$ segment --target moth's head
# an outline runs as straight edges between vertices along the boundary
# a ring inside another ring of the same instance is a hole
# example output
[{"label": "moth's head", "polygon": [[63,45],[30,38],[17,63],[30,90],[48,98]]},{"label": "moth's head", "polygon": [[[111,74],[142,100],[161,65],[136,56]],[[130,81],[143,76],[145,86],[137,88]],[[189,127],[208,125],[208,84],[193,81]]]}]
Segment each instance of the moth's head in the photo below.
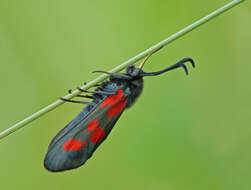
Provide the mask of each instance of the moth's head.
[{"label": "moth's head", "polygon": [[142,74],[143,73],[141,69],[136,67],[133,65],[129,65],[126,69],[126,74],[132,77],[133,78],[142,78],[143,77]]}]

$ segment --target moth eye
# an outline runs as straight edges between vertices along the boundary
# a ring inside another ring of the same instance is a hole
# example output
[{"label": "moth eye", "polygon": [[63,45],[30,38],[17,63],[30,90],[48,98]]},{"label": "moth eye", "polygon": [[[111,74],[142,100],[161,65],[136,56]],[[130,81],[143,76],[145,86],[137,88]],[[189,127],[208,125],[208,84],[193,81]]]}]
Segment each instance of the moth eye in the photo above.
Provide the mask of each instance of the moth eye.
[{"label": "moth eye", "polygon": [[135,65],[131,65],[127,67],[126,71],[128,74],[133,73],[135,67],[133,66]]}]

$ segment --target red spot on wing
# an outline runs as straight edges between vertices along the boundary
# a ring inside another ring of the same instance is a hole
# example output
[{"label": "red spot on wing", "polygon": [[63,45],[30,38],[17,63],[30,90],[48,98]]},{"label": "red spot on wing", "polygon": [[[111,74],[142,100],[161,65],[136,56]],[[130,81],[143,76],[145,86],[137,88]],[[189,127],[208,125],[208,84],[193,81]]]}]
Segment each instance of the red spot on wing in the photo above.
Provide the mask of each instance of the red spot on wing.
[{"label": "red spot on wing", "polygon": [[101,106],[102,107],[108,106],[115,103],[120,100],[123,96],[123,90],[121,89],[119,89],[116,94],[107,96],[102,103]]},{"label": "red spot on wing", "polygon": [[94,120],[90,122],[87,126],[87,131],[92,131],[97,127],[99,123],[98,120]]},{"label": "red spot on wing", "polygon": [[[122,97],[124,96],[123,91],[122,89],[119,89],[116,94],[108,96],[105,98],[101,105],[101,109],[103,107],[113,105],[108,109],[107,113],[109,118],[111,118],[118,114],[122,112],[125,106],[127,101],[126,98]],[[94,120],[88,124],[86,128],[87,128],[87,131],[91,132],[90,137],[89,137],[91,142],[94,143],[95,143],[99,142],[103,140],[105,136],[105,130],[99,126],[99,122],[98,120]]]},{"label": "red spot on wing", "polygon": [[82,147],[83,146],[87,146],[88,144],[87,142],[83,142],[78,140],[79,139],[73,138],[71,139],[70,139],[67,141],[62,145],[65,151],[72,151],[70,150],[76,151],[80,150]]},{"label": "red spot on wing", "polygon": [[127,101],[126,98],[123,97],[121,100],[110,108],[109,109],[107,112],[109,118],[111,118],[117,115],[122,112],[125,107]]},{"label": "red spot on wing", "polygon": [[92,133],[90,136],[90,138],[91,142],[95,143],[100,141],[104,138],[105,134],[104,128],[103,130],[102,128],[98,126]]}]

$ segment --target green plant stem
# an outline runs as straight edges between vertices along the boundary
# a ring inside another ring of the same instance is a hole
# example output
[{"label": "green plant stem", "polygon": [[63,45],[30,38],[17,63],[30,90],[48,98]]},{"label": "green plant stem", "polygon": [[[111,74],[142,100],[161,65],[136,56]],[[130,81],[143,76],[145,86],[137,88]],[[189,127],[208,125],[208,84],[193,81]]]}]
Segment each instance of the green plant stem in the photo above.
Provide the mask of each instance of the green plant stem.
[{"label": "green plant stem", "polygon": [[[212,19],[228,10],[242,2],[246,1],[244,0],[233,0],[233,1],[220,8],[208,15],[204,17],[190,25],[179,31],[167,38],[139,54],[118,66],[108,72],[118,72],[122,70],[127,66],[131,64],[135,63],[139,60],[145,57],[152,52],[158,49],[162,46],[166,46],[168,44],[181,37],[187,33],[198,27]],[[64,103],[64,101],[60,100],[56,100],[56,101],[49,105],[36,112],[28,117],[5,130],[0,133],[0,139],[2,139],[12,133],[25,126],[29,123],[47,113]],[[103,74],[98,77],[85,85],[84,85],[80,88],[84,89],[87,89],[103,81],[108,77],[106,74]],[[63,97],[66,99],[71,99],[73,98],[77,95],[81,93],[79,90],[75,90],[70,94],[69,94]]]}]

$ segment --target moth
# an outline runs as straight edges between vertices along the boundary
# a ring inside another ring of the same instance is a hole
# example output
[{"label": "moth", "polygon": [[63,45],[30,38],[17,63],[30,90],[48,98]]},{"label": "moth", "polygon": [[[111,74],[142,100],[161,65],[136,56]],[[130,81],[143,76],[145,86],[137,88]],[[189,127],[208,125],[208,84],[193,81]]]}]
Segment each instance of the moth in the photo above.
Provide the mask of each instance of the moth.
[{"label": "moth", "polygon": [[73,169],[83,165],[93,154],[99,146],[107,137],[120,117],[124,110],[132,106],[135,101],[140,95],[143,89],[143,78],[149,76],[156,76],[180,67],[184,69],[185,73],[189,74],[185,63],[190,62],[194,68],[195,66],[193,59],[189,58],[185,58],[179,61],[175,64],[160,71],[156,72],[144,72],[142,69],[145,62],[151,55],[151,54],[140,64],[139,69],[133,65],[128,66],[125,73],[111,73],[104,71],[93,71],[96,72],[105,73],[109,75],[109,80],[106,81],[97,86],[94,91],[88,91],[78,88],[81,91],[85,93],[89,93],[89,95],[80,95],[78,96],[91,99],[91,102],[86,102],[74,100],[71,100],[60,98],[65,101],[76,103],[83,103],[87,105],[79,114],[54,137],[49,145],[47,153],[44,160],[44,165],[47,170],[55,172]]}]

